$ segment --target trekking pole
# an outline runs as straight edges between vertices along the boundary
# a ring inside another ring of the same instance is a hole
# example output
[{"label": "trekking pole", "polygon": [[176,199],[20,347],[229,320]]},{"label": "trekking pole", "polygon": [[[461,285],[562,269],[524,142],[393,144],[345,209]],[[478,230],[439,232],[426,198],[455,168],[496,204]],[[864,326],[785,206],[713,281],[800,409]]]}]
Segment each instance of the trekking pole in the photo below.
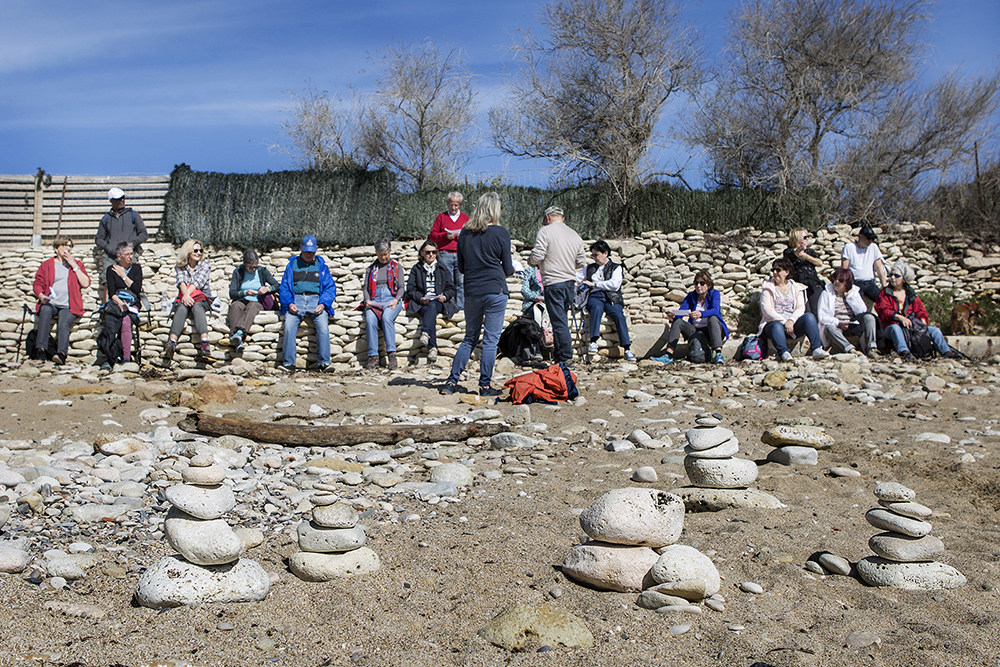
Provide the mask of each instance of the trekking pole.
[{"label": "trekking pole", "polygon": [[17,364],[19,360],[19,356],[21,349],[21,345],[23,337],[23,332],[27,314],[31,311],[27,304],[22,303],[23,312],[22,313],[22,320],[19,327],[19,332],[16,351],[15,354],[15,364]]}]

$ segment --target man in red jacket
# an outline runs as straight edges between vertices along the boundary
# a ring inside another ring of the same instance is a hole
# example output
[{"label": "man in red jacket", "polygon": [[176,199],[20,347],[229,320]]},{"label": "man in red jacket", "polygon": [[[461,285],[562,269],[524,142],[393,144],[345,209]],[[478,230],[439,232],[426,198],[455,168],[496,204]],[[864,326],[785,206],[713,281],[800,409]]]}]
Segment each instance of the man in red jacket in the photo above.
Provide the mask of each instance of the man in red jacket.
[{"label": "man in red jacket", "polygon": [[443,267],[453,275],[457,293],[455,302],[460,309],[464,307],[464,276],[457,268],[457,240],[465,223],[469,220],[468,216],[460,210],[463,200],[463,194],[453,191],[448,194],[446,202],[447,210],[436,217],[427,240],[435,243],[439,250],[438,260]]},{"label": "man in red jacket", "polygon": [[57,354],[55,361],[59,364],[65,363],[67,357],[70,331],[75,319],[84,314],[81,288],[88,288],[92,282],[81,261],[72,256],[73,243],[67,236],[56,236],[52,244],[57,255],[42,262],[35,275],[33,283],[33,292],[37,300],[38,327],[35,348],[31,353],[33,359],[46,360],[52,320],[57,320]]}]

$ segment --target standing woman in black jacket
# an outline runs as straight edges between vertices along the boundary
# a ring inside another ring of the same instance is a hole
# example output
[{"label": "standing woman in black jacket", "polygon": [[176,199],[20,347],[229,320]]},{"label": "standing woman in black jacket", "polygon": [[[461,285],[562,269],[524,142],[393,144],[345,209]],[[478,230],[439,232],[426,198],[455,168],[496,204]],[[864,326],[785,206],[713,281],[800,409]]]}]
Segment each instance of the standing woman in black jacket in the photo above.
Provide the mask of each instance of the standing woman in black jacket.
[{"label": "standing woman in black jacket", "polygon": [[244,339],[256,316],[263,308],[262,299],[268,294],[275,294],[279,284],[266,267],[260,266],[258,253],[251,248],[244,251],[242,265],[234,269],[229,288],[231,303],[227,318],[231,341],[236,351],[240,352],[245,348]]},{"label": "standing woman in black jacket", "polygon": [[807,290],[806,295],[807,311],[818,317],[818,301],[827,284],[817,273],[817,268],[823,268],[823,262],[815,251],[808,247],[810,238],[809,232],[803,228],[797,228],[790,231],[788,242],[788,246],[783,253],[783,257],[792,263],[793,269],[790,278],[796,282],[806,286]]},{"label": "standing woman in black jacket", "polygon": [[409,316],[421,316],[421,328],[420,341],[423,347],[427,349],[427,361],[433,364],[437,359],[438,354],[436,342],[436,317],[442,313],[449,319],[457,312],[456,291],[451,272],[438,261],[439,251],[435,243],[428,240],[419,249],[419,260],[409,273],[404,298],[407,302],[406,311]]}]

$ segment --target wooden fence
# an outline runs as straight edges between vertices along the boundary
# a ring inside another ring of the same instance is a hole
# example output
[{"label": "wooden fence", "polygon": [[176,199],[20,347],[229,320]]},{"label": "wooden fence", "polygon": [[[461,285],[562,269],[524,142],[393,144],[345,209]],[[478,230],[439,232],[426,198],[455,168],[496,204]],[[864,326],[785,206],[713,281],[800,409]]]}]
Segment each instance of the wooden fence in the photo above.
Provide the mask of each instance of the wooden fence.
[{"label": "wooden fence", "polygon": [[170,180],[169,175],[138,177],[108,176],[104,177],[45,175],[0,175],[0,245],[30,246],[34,236],[46,246],[56,234],[66,235],[79,244],[92,244],[101,218],[110,208],[107,190],[117,186],[126,192],[126,204],[140,214],[151,237],[157,234],[164,214],[164,202]]}]

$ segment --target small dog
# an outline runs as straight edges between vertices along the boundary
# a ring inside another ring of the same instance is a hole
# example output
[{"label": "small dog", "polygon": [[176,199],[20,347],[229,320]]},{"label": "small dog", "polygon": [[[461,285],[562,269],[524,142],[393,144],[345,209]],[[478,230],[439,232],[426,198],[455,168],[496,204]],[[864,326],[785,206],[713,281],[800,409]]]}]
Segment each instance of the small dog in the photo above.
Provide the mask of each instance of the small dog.
[{"label": "small dog", "polygon": [[974,335],[974,329],[975,321],[980,313],[980,308],[978,304],[974,302],[966,302],[954,306],[951,316],[951,334],[970,336]]}]

